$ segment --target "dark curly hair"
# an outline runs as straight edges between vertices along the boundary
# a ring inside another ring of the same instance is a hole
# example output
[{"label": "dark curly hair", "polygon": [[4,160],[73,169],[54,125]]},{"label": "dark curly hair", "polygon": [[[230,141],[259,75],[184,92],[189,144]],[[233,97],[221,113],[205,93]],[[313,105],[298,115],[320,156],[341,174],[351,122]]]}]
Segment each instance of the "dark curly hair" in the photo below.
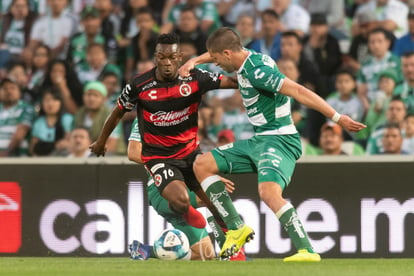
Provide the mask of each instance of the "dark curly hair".
[{"label": "dark curly hair", "polygon": [[157,44],[178,44],[180,43],[180,39],[178,35],[174,33],[170,33],[166,34],[162,34],[158,37],[157,42]]}]

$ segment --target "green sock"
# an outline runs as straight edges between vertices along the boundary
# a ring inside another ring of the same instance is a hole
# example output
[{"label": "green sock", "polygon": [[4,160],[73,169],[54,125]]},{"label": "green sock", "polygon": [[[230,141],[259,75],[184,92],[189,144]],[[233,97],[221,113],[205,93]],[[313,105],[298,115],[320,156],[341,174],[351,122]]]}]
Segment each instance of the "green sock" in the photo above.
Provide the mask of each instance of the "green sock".
[{"label": "green sock", "polygon": [[297,250],[302,249],[306,249],[309,253],[314,253],[313,249],[310,243],[307,233],[306,233],[302,224],[298,216],[294,207],[290,203],[286,203],[276,214],[284,228],[287,232]]},{"label": "green sock", "polygon": [[221,249],[225,241],[225,235],[220,226],[216,221],[214,218],[214,217],[210,211],[208,209],[206,213],[207,217],[207,220],[209,225],[212,230],[213,235],[216,241]]},{"label": "green sock", "polygon": [[201,184],[202,187],[214,205],[217,209],[219,213],[229,230],[235,230],[240,228],[244,223],[236,210],[228,193],[225,189],[225,186],[218,175],[214,175],[205,179]]}]

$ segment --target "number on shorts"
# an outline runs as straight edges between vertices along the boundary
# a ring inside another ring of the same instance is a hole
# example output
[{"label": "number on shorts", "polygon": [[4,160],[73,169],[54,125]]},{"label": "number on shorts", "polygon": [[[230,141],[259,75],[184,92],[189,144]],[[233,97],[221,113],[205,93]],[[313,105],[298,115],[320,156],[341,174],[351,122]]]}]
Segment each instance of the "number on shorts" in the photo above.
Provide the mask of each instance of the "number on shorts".
[{"label": "number on shorts", "polygon": [[168,169],[164,169],[163,172],[165,179],[169,178],[167,177],[172,177],[174,176],[174,172],[170,169],[166,170]]}]

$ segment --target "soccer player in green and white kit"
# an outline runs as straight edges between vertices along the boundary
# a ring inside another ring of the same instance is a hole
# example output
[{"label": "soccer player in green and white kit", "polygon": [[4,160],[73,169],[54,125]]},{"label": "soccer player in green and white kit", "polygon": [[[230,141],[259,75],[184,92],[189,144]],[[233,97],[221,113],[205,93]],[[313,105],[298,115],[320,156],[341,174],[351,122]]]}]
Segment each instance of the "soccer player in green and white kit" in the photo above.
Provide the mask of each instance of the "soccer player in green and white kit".
[{"label": "soccer player in green and white kit", "polygon": [[242,222],[239,217],[235,215],[235,209],[217,173],[250,173],[254,172],[258,174],[258,186],[259,196],[275,214],[288,234],[298,252],[292,256],[285,258],[284,261],[303,261],[316,262],[321,260],[319,254],[315,253],[294,207],[282,197],[282,193],[289,183],[297,160],[301,155],[301,146],[300,137],[292,121],[290,101],[291,97],[303,104],[320,112],[349,131],[358,131],[366,127],[362,124],[354,121],[348,116],[337,113],[334,109],[315,93],[285,77],[278,69],[276,64],[269,56],[253,52],[243,48],[239,37],[231,28],[220,28],[208,37],[207,44],[208,53],[191,59],[179,69],[180,76],[187,76],[189,70],[198,64],[214,62],[228,72],[237,71],[238,84],[249,119],[255,130],[255,136],[247,140],[243,140],[217,148],[197,158],[194,165],[194,171],[203,188],[215,205],[227,226],[237,225],[227,232],[226,241],[220,253],[221,256],[228,256],[239,250],[249,238],[253,230]]},{"label": "soccer player in green and white kit", "polygon": [[[191,252],[187,257],[192,260],[212,260],[215,256],[215,252],[209,236],[205,228],[200,229],[191,226],[179,215],[170,209],[168,201],[162,197],[158,189],[155,185],[151,176],[147,184],[147,189],[149,204],[163,217],[176,228],[184,232],[189,240]],[[129,139],[128,148],[128,158],[137,163],[143,163],[140,157],[142,147],[141,140],[141,136],[139,132],[137,118],[135,118]],[[149,258],[156,258],[152,246],[140,243],[139,241],[134,241],[129,246],[129,251],[132,259],[139,260],[145,260]],[[213,232],[215,239],[221,248],[225,240],[225,235],[220,226],[216,223],[212,214],[207,210],[208,215],[207,220]],[[191,205],[195,208],[200,207],[203,203],[194,192],[188,190]],[[245,260],[244,251],[228,260],[235,261]],[[231,186],[231,182],[224,180]]]}]

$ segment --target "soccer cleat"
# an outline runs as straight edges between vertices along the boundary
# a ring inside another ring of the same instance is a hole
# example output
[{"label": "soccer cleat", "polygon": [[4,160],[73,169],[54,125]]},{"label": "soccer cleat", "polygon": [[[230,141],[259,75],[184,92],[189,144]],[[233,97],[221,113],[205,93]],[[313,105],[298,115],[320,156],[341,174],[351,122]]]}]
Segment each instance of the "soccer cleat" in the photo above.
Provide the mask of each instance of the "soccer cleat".
[{"label": "soccer cleat", "polygon": [[149,258],[150,254],[150,253],[148,250],[143,244],[136,240],[134,240],[128,247],[130,255],[130,258],[134,260],[146,260]]},{"label": "soccer cleat", "polygon": [[307,251],[309,250],[304,249],[300,249],[297,253],[289,257],[284,258],[283,261],[284,262],[320,262],[321,260],[321,259],[320,255],[316,253],[311,253]]},{"label": "soccer cleat", "polygon": [[228,230],[226,234],[226,239],[224,244],[223,245],[219,255],[220,258],[225,260],[234,255],[243,247],[243,245],[253,239],[255,234],[254,230],[250,227],[246,225],[245,225],[239,229],[235,230]]},{"label": "soccer cleat", "polygon": [[182,218],[191,226],[202,229],[206,227],[206,221],[202,214],[191,206],[190,206],[187,212],[182,215]]},{"label": "soccer cleat", "polygon": [[246,261],[246,258],[244,249],[243,247],[234,255],[229,257],[229,261]]}]

